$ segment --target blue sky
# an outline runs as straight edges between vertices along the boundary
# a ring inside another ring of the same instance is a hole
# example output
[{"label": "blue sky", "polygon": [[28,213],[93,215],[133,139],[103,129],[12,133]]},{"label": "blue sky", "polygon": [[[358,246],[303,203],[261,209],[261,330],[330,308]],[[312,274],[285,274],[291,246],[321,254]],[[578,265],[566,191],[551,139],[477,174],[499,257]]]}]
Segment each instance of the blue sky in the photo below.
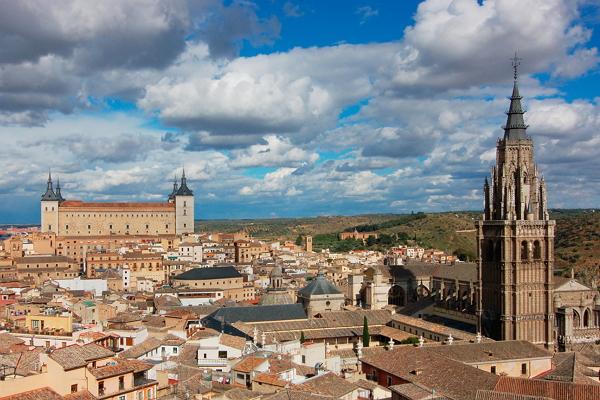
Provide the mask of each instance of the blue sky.
[{"label": "blue sky", "polygon": [[520,85],[528,112],[525,116],[536,144],[536,159],[548,182],[551,207],[598,207],[600,129],[598,49],[600,12],[598,1],[541,0],[309,1],[128,1],[98,2],[71,0],[48,2],[33,0],[0,4],[0,135],[4,144],[0,150],[0,223],[39,222],[39,202],[48,168],[60,179],[66,198],[107,201],[164,201],[174,176],[184,167],[196,197],[196,215],[201,219],[277,217],[371,213],[481,209],[481,184],[493,163],[496,139],[501,134],[513,78],[509,59],[517,49],[522,59]]}]

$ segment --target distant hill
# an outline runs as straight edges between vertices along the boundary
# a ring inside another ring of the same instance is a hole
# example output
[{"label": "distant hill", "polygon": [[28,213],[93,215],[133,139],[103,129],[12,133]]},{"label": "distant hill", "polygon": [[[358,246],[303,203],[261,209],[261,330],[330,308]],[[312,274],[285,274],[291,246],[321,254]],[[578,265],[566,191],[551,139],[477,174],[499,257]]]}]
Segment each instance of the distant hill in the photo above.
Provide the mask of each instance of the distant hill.
[{"label": "distant hill", "polygon": [[[416,243],[426,247],[434,247],[468,260],[475,259],[476,252],[474,223],[480,216],[481,212],[445,212],[443,213],[391,214],[375,214],[351,216],[325,216],[306,218],[292,218],[197,221],[196,231],[208,231],[233,232],[245,229],[256,238],[284,240],[296,240],[299,235],[312,235],[315,249],[329,248],[334,251],[347,251],[353,249],[369,248],[383,250],[392,246],[404,243]],[[593,210],[551,210],[551,217],[557,221],[555,247],[556,267],[567,271],[573,268],[581,278],[587,282],[600,274],[600,213]],[[376,241],[372,240],[365,246],[361,241],[340,241],[337,237],[338,233],[355,229],[362,231],[374,231],[380,234],[380,239]]]}]

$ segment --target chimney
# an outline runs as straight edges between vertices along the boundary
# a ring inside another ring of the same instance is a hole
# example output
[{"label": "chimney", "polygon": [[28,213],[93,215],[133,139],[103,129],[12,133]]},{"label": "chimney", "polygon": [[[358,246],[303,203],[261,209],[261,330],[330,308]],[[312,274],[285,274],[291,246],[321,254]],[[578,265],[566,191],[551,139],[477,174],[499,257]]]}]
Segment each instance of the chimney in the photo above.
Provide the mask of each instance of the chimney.
[{"label": "chimney", "polygon": [[410,374],[417,376],[421,374],[423,372],[422,369],[416,369],[409,372],[412,373]]}]

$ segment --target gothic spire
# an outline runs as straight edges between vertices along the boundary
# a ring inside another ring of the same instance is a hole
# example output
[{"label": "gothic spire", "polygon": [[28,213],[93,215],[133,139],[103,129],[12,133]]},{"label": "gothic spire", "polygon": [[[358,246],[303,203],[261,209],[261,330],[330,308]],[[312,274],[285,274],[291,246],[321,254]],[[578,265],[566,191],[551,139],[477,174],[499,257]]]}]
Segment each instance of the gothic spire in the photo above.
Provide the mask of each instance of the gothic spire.
[{"label": "gothic spire", "polygon": [[51,170],[49,168],[48,172],[47,189],[53,190],[53,186],[51,174]]},{"label": "gothic spire", "polygon": [[512,64],[514,72],[514,81],[512,94],[510,98],[510,106],[507,112],[507,120],[506,125],[502,128],[505,130],[504,139],[507,140],[515,140],[528,139],[526,133],[527,125],[525,124],[523,116],[525,112],[522,107],[521,102],[522,96],[520,96],[518,84],[518,68],[520,65],[521,58],[517,57],[517,52],[512,60]]},{"label": "gothic spire", "polygon": [[178,188],[178,182],[176,174],[174,177],[173,185],[173,189],[171,193],[169,195],[169,200],[172,200],[175,196],[177,194]]},{"label": "gothic spire", "polygon": [[59,201],[63,201],[65,200],[62,196],[61,191],[60,182],[59,178],[57,178],[57,182],[55,194],[57,198]]},{"label": "gothic spire", "polygon": [[179,187],[175,195],[178,196],[193,196],[193,192],[188,188],[187,184],[187,180],[185,174],[185,170],[183,169],[182,173],[181,182]]},{"label": "gothic spire", "polygon": [[47,187],[46,191],[42,196],[41,200],[44,201],[55,201],[59,200],[55,192],[54,192],[51,174],[51,171],[49,170],[47,183]]}]

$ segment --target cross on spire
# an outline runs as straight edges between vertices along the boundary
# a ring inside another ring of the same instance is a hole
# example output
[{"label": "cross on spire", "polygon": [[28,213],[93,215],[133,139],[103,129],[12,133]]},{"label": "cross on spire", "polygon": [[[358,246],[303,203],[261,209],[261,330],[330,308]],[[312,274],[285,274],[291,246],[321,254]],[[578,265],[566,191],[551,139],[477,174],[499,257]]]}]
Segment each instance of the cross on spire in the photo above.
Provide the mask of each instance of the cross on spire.
[{"label": "cross on spire", "polygon": [[514,80],[517,81],[518,79],[518,68],[520,65],[522,58],[518,57],[516,50],[513,58],[511,58],[513,70],[514,70]]}]

